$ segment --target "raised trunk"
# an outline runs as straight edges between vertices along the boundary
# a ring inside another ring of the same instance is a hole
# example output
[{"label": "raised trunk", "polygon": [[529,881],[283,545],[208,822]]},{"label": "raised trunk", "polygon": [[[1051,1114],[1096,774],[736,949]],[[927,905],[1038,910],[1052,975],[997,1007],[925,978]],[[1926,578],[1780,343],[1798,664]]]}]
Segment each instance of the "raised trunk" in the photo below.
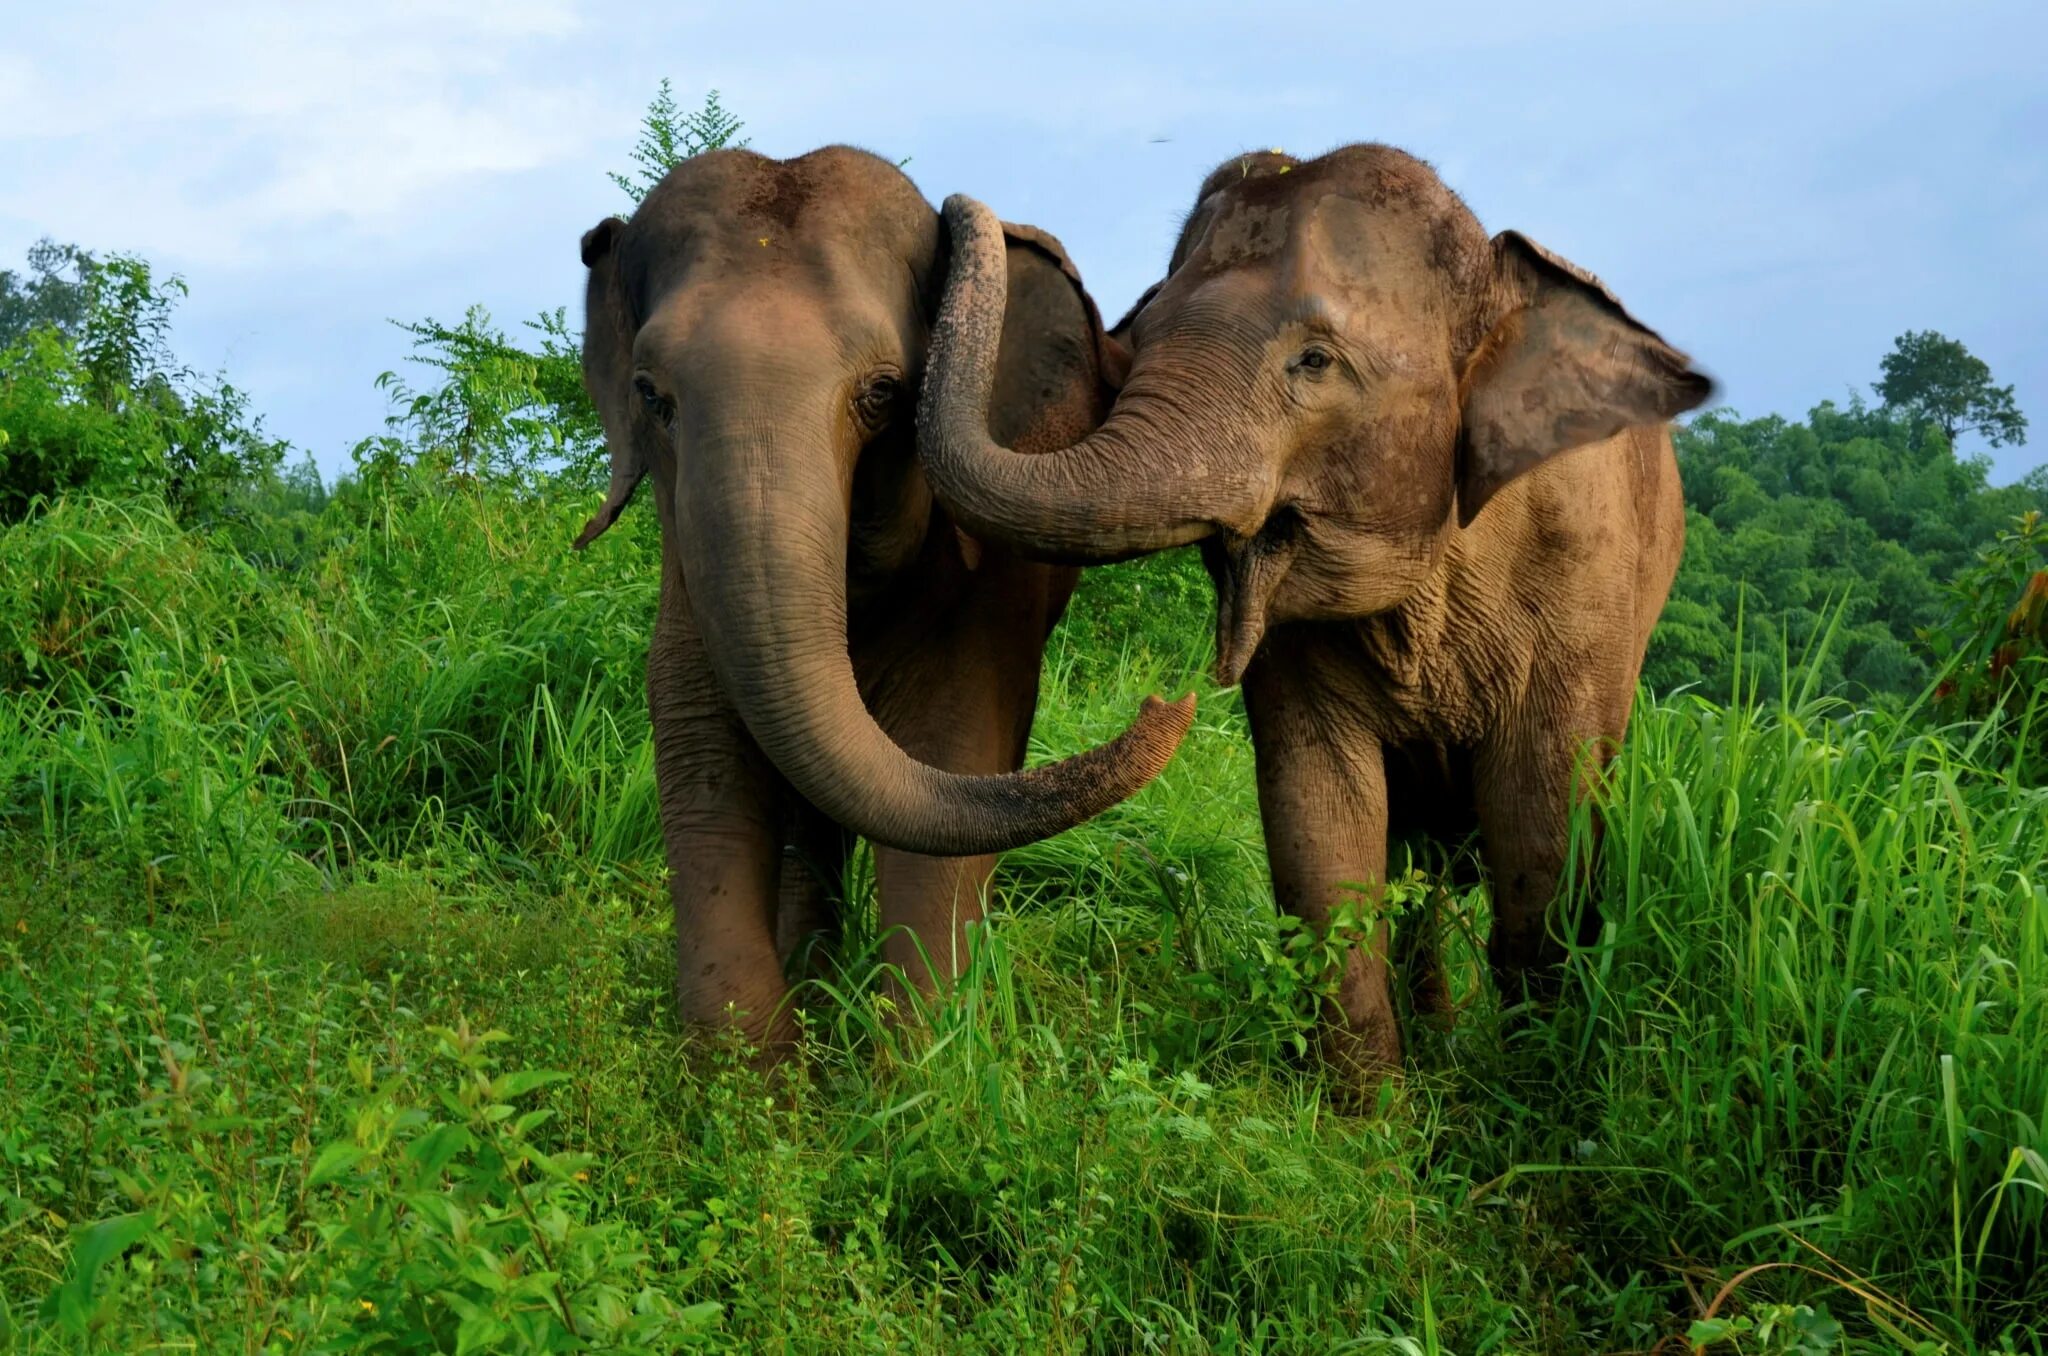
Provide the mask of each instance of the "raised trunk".
[{"label": "raised trunk", "polygon": [[846,612],[848,485],[831,470],[844,462],[822,433],[790,434],[792,428],[831,428],[830,411],[804,421],[783,409],[770,429],[763,420],[696,439],[678,493],[678,535],[691,604],[722,686],[762,750],[800,793],[834,821],[879,843],[932,856],[960,856],[1000,851],[1062,832],[1131,796],[1162,770],[1192,722],[1193,695],[1173,705],[1148,697],[1133,725],[1115,741],[1054,764],[1001,777],[948,774],[909,758],[877,725],[859,694],[847,647]]},{"label": "raised trunk", "polygon": [[1100,563],[1193,543],[1221,529],[1243,530],[1260,509],[1260,483],[1240,458],[1211,456],[1216,431],[1196,428],[1181,410],[1147,394],[1136,372],[1105,425],[1061,452],[1032,455],[1014,452],[991,439],[988,420],[1007,293],[1006,252],[1000,223],[984,205],[956,194],[944,206],[952,246],[947,290],[934,331],[919,412],[920,453],[937,494],[970,533],[1014,544],[1038,557],[1073,563]]}]

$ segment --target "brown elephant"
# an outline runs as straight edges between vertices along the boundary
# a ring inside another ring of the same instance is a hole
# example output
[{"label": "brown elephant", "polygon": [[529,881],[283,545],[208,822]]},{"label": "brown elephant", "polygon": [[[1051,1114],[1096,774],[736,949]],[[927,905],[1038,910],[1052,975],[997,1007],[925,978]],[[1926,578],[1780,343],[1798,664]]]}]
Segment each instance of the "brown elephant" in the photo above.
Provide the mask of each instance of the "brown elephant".
[{"label": "brown elephant", "polygon": [[[916,459],[912,402],[945,272],[939,216],[898,169],[863,151],[833,145],[784,162],[740,149],[703,154],[675,167],[627,220],[605,219],[581,240],[588,273],[583,371],[611,449],[611,491],[576,544],[585,547],[618,517],[644,476],[652,475],[662,538],[662,578],[647,679],[674,912],[681,1016],[694,1025],[732,1020],[773,1061],[795,1035],[783,964],[804,934],[832,929],[829,884],[838,882],[850,832],[873,840],[886,957],[922,984],[956,974],[996,851],[1062,831],[1132,794],[1160,771],[1190,724],[1193,702],[1152,702],[1114,743],[1021,774],[1044,644],[1078,576],[966,536],[933,500]],[[1099,423],[1121,374],[1093,303],[1056,240],[1029,227],[998,227],[1013,284],[1001,326],[992,425],[1021,449],[1064,447]]]},{"label": "brown elephant", "polygon": [[[1492,237],[1425,163],[1383,145],[1353,145],[1305,162],[1275,152],[1229,160],[1204,181],[1164,278],[1114,331],[1132,342],[1131,369],[1110,418],[1088,437],[1053,455],[1019,456],[991,437],[987,409],[1006,274],[996,226],[983,206],[956,196],[945,207],[955,251],[920,410],[922,455],[941,500],[971,532],[1056,561],[1101,562],[1198,542],[1218,593],[1216,678],[1243,684],[1274,890],[1285,909],[1324,927],[1349,884],[1382,880],[1390,834],[1479,835],[1495,911],[1488,955],[1505,1002],[1548,990],[1561,949],[1545,919],[1567,861],[1569,811],[1625,731],[1643,653],[1680,561],[1685,517],[1667,420],[1706,401],[1713,385],[1592,277],[1511,230]],[[1352,952],[1323,1025],[1324,1056],[1342,1076],[1364,1082],[1400,1059],[1383,921],[1370,945]]]}]

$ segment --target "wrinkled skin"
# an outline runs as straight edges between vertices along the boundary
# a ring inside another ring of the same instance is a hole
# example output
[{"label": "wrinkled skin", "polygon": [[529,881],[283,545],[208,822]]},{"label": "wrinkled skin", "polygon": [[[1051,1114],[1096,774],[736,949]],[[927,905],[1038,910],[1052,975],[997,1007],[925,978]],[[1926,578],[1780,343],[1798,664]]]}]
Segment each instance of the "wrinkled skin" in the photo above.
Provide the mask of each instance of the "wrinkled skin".
[{"label": "wrinkled skin", "polygon": [[[832,146],[789,161],[726,150],[688,159],[649,194],[629,222],[608,218],[582,240],[589,275],[583,369],[612,453],[612,491],[577,543],[585,547],[617,518],[643,478],[651,478],[663,542],[660,603],[646,672],[674,909],[681,1016],[697,1026],[734,1020],[772,1063],[794,1037],[784,964],[808,936],[834,930],[832,898],[853,833],[873,839],[886,957],[921,984],[957,974],[996,851],[1067,828],[1125,797],[1157,774],[1187,728],[1192,705],[1151,702],[1117,742],[1021,775],[1043,647],[1077,575],[971,539],[935,504],[915,458],[911,405],[944,272],[939,217],[899,170],[864,152]],[[1022,448],[1063,446],[1094,427],[1114,396],[1100,319],[1056,240],[1028,228],[998,228],[1015,282],[1001,328],[993,423]]]},{"label": "wrinkled skin", "polygon": [[[1477,828],[1495,905],[1489,959],[1505,1002],[1546,994],[1563,947],[1545,919],[1567,863],[1571,801],[1590,791],[1626,727],[1641,659],[1681,557],[1684,513],[1667,420],[1706,401],[1712,384],[1589,276],[1510,231],[1492,238],[1425,164],[1389,147],[1359,144],[1307,162],[1271,153],[1230,160],[1204,182],[1164,278],[1112,333],[1131,344],[1131,371],[1108,422],[1079,444],[1049,456],[1016,456],[987,425],[988,366],[1005,278],[984,207],[960,197],[946,205],[956,247],[921,408],[921,447],[934,488],[969,530],[1051,559],[1088,563],[1198,542],[1217,589],[1217,679],[1243,682],[1274,889],[1283,908],[1324,927],[1351,883],[1382,881],[1390,834],[1426,833],[1455,843]],[[1340,1075],[1367,1087],[1401,1058],[1383,922],[1370,945],[1353,951],[1324,1024],[1323,1053]],[[1426,953],[1408,976],[1419,1008],[1442,1005],[1441,973]]]}]

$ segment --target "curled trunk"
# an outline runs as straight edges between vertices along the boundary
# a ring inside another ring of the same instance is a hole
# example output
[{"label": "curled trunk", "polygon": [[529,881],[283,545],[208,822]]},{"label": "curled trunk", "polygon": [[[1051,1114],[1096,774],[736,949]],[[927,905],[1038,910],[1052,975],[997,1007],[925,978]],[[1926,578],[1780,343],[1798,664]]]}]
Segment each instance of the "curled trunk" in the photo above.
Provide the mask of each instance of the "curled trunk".
[{"label": "curled trunk", "polygon": [[860,697],[846,642],[847,490],[829,470],[844,461],[829,446],[789,447],[793,427],[831,428],[830,418],[801,420],[784,413],[774,426],[720,431],[697,445],[687,486],[678,493],[679,536],[691,602],[724,690],[758,744],[795,788],[831,819],[879,843],[929,855],[960,856],[1000,851],[1059,833],[1129,797],[1160,773],[1192,722],[1193,696],[1172,704],[1148,697],[1132,726],[1114,741],[1057,763],[1000,777],[952,775],[911,759],[880,729]]},{"label": "curled trunk", "polygon": [[1038,557],[1072,563],[1102,563],[1192,543],[1247,516],[1258,489],[1235,459],[1206,455],[1216,436],[1190,426],[1182,411],[1148,396],[1136,374],[1106,424],[1064,451],[1034,455],[1018,453],[993,441],[988,422],[1008,287],[1002,226],[986,206],[957,194],[944,204],[951,249],[947,290],[933,334],[919,413],[919,451],[938,496],[971,533],[1014,544]]}]

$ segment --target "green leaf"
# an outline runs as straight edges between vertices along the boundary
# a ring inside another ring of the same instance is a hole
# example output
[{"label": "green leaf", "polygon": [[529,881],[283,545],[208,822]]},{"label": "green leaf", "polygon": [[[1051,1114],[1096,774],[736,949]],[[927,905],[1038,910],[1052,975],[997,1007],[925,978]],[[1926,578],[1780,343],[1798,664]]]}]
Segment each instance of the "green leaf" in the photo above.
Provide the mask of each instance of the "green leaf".
[{"label": "green leaf", "polygon": [[43,1307],[44,1319],[56,1318],[68,1331],[82,1335],[87,1329],[100,1271],[150,1232],[155,1222],[149,1215],[138,1212],[99,1221],[82,1231],[73,1248],[71,1276],[53,1292]]},{"label": "green leaf", "polygon": [[410,1145],[406,1152],[428,1176],[438,1175],[456,1157],[474,1146],[475,1138],[466,1127],[441,1123]]},{"label": "green leaf", "polygon": [[490,1313],[479,1309],[463,1319],[457,1329],[456,1356],[465,1356],[472,1352],[489,1351],[510,1335],[506,1326]]},{"label": "green leaf", "polygon": [[507,1073],[492,1081],[490,1094],[494,1101],[509,1101],[542,1086],[568,1080],[570,1075],[563,1072],[547,1070],[522,1070]]},{"label": "green leaf", "polygon": [[716,1301],[703,1301],[683,1308],[676,1314],[679,1321],[684,1327],[705,1327],[717,1322],[723,1314],[723,1305]]},{"label": "green leaf", "polygon": [[324,1146],[315,1158],[307,1178],[308,1187],[327,1184],[345,1175],[369,1153],[362,1146],[346,1141],[337,1141]]}]

